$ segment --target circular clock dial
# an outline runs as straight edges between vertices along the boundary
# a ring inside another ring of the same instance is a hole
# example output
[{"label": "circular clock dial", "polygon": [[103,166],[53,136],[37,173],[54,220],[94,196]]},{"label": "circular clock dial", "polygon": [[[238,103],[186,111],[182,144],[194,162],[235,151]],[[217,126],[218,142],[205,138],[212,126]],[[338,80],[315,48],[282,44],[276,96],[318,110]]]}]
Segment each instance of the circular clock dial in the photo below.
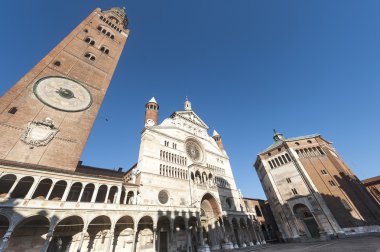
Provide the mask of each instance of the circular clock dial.
[{"label": "circular clock dial", "polygon": [[149,118],[146,122],[146,126],[154,126],[155,124],[154,120],[150,119]]},{"label": "circular clock dial", "polygon": [[39,100],[45,104],[51,107],[62,111],[75,112],[81,111],[85,110],[91,106],[92,102],[92,98],[90,93],[84,86],[77,82],[73,80],[67,78],[61,77],[46,77],[41,79],[36,82],[33,88],[34,93]]},{"label": "circular clock dial", "polygon": [[187,141],[185,146],[187,155],[191,158],[191,160],[195,162],[199,162],[201,161],[203,157],[202,150],[198,143],[197,143],[194,141]]}]

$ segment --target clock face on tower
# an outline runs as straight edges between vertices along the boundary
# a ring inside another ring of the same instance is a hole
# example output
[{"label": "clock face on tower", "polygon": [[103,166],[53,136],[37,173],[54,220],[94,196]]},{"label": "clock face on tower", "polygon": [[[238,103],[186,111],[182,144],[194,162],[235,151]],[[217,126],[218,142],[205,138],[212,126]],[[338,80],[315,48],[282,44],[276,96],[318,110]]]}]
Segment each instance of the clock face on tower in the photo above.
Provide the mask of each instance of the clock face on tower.
[{"label": "clock face on tower", "polygon": [[150,127],[155,125],[155,124],[154,120],[150,119],[147,120],[145,125]]},{"label": "clock face on tower", "polygon": [[92,102],[92,98],[90,92],[81,84],[73,80],[67,78],[61,77],[46,77],[39,80],[34,84],[33,91],[36,96],[40,101],[49,106],[58,110],[69,112],[77,112],[82,111],[87,109],[91,106]]},{"label": "clock face on tower", "polygon": [[189,156],[192,161],[197,162],[201,162],[203,158],[203,154],[202,149],[198,143],[192,140],[190,140],[185,143],[185,147],[187,155]]}]

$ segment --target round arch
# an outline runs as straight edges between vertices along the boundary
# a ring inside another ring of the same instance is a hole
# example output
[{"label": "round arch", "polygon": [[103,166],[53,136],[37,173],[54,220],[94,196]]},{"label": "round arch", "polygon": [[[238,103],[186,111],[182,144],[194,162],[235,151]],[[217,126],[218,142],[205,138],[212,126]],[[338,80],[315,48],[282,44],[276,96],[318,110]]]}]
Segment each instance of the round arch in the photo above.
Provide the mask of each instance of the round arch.
[{"label": "round arch", "polygon": [[48,248],[47,252],[64,251],[68,251],[74,248],[78,249],[79,244],[82,230],[84,226],[84,222],[82,217],[75,215],[69,216],[64,218],[58,222],[54,229],[53,236]]},{"label": "round arch", "polygon": [[87,229],[88,235],[88,240],[82,245],[90,250],[94,248],[94,244],[96,243],[97,245],[96,249],[102,251],[106,251],[106,247],[108,243],[111,238],[110,234],[111,224],[111,220],[108,216],[102,215],[94,218],[90,221]]},{"label": "round arch", "polygon": [[138,225],[138,229],[136,237],[136,251],[140,251],[143,249],[148,251],[153,249],[153,244],[154,240],[152,239],[154,238],[153,233],[153,228],[154,224],[153,219],[151,216],[146,215],[139,220]]},{"label": "round arch", "polygon": [[47,217],[40,215],[33,215],[22,220],[17,224],[12,234],[8,244],[8,250],[19,251],[23,251],[32,250],[39,251],[43,246],[49,229],[50,223],[49,219]]},{"label": "round arch", "polygon": [[0,197],[5,197],[7,196],[10,189],[11,189],[17,178],[14,174],[5,174],[7,175],[3,175],[0,179]]},{"label": "round arch", "polygon": [[127,216],[123,216],[116,221],[114,234],[114,238],[111,251],[133,251],[133,247],[134,231],[134,221],[133,217],[126,215]]},{"label": "round arch", "polygon": [[317,223],[313,215],[310,210],[306,205],[300,203],[293,205],[293,212],[297,219],[300,220],[304,227],[304,232],[310,237],[319,237],[319,228]]}]

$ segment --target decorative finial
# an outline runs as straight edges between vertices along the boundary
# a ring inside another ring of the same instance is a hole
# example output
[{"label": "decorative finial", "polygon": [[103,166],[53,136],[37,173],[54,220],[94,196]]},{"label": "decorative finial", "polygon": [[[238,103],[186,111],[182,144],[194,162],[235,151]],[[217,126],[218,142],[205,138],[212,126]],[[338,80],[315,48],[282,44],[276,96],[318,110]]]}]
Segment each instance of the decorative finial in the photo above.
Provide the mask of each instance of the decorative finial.
[{"label": "decorative finial", "polygon": [[184,109],[187,111],[191,111],[192,110],[191,106],[191,102],[189,101],[187,95],[186,98]]},{"label": "decorative finial", "polygon": [[276,129],[273,129],[274,134],[277,134]]}]

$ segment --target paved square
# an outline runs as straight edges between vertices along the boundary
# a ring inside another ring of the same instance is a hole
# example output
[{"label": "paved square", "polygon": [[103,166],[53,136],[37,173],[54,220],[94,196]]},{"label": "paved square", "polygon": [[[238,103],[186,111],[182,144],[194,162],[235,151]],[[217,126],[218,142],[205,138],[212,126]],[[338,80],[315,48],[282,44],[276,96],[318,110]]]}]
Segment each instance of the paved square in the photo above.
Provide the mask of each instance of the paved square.
[{"label": "paved square", "polygon": [[277,252],[279,251],[284,252],[296,251],[303,252],[349,252],[353,251],[368,252],[380,252],[380,234],[375,236],[357,237],[342,239],[333,240],[322,242],[295,243],[269,244],[262,248],[253,248],[241,250],[242,251],[254,251]]}]

